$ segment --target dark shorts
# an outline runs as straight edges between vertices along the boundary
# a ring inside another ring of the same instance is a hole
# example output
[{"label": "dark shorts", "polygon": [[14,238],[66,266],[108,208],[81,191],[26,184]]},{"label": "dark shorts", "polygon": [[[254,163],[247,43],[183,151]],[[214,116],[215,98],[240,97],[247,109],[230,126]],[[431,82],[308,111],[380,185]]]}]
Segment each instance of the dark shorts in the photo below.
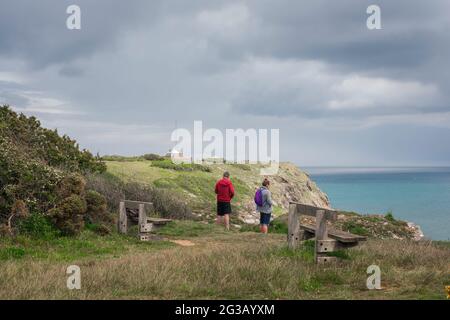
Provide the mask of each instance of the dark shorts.
[{"label": "dark shorts", "polygon": [[268,225],[270,224],[271,214],[269,213],[262,213],[261,211],[260,216],[260,224],[263,225]]},{"label": "dark shorts", "polygon": [[222,202],[218,201],[217,204],[217,215],[222,216],[223,216],[226,214],[231,214],[232,210],[231,211],[231,206],[230,202]]}]

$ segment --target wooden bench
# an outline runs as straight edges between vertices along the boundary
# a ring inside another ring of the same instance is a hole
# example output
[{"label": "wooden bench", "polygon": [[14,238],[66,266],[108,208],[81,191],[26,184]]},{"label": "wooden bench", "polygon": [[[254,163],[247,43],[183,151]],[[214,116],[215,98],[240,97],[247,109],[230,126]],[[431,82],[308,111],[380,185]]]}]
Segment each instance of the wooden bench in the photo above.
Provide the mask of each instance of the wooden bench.
[{"label": "wooden bench", "polygon": [[153,212],[153,204],[149,202],[132,201],[128,200],[120,201],[119,210],[119,218],[118,227],[119,233],[126,234],[128,229],[128,225],[134,224],[138,224],[139,228],[139,237],[141,241],[148,241],[152,239],[150,233],[157,228],[161,227],[168,223],[172,221],[171,219],[155,218],[147,216],[147,212]]},{"label": "wooden bench", "polygon": [[[355,246],[361,241],[365,241],[366,237],[361,236],[338,230],[328,229],[327,221],[334,222],[337,220],[337,211],[330,209],[324,208],[293,202],[289,203],[288,228],[288,248],[293,249],[298,247],[302,241],[315,237],[315,263],[324,263],[336,261],[337,257],[328,256],[329,251],[330,252]],[[316,225],[306,224],[301,224],[300,219],[302,215],[311,216],[316,218]]]}]

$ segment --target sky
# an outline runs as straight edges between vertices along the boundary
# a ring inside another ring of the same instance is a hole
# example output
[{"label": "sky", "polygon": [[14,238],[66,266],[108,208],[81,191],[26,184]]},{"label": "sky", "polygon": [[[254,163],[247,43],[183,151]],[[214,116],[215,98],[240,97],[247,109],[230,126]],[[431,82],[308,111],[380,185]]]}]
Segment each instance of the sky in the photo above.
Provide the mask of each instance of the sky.
[{"label": "sky", "polygon": [[[17,111],[38,117],[43,125],[69,135],[94,153],[107,154],[136,155],[153,152],[164,153],[175,144],[169,139],[174,128],[193,129],[193,121],[200,120],[205,128],[280,129],[280,160],[294,162],[301,166],[450,166],[450,2],[446,0],[415,1],[407,0],[274,1],[262,0],[235,1],[231,0],[132,0],[70,0],[0,0],[0,104],[7,104]],[[73,3],[81,7],[81,30],[70,30],[66,27],[67,7]],[[368,5],[380,6],[382,30],[369,30],[366,25]]]}]

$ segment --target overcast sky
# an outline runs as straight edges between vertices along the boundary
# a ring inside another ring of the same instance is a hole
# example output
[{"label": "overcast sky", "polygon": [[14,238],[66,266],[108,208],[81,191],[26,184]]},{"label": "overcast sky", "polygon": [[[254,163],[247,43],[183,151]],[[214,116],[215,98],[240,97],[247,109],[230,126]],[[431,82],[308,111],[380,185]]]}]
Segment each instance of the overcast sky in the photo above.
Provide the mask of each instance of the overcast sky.
[{"label": "overcast sky", "polygon": [[[409,0],[269,1],[154,0],[150,1],[83,0],[0,0],[0,103],[9,104],[16,110],[39,117],[44,125],[69,135],[94,152],[129,155],[165,151],[172,146],[170,135],[175,126],[193,129],[193,120],[202,120],[205,127],[220,128],[280,128],[281,160],[289,160],[303,166],[319,165],[378,166],[407,165],[450,165],[450,2],[446,0],[414,1]],[[368,30],[366,9],[371,3],[381,6],[382,30]],[[81,30],[68,30],[66,9],[71,3],[81,6]]]}]

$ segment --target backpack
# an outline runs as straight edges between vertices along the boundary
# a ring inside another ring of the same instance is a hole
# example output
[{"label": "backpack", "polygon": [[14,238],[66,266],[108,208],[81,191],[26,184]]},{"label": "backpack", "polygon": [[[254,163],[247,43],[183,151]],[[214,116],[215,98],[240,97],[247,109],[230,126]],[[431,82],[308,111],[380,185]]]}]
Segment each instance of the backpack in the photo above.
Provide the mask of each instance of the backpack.
[{"label": "backpack", "polygon": [[262,188],[259,188],[256,192],[254,198],[254,200],[257,206],[263,206],[263,199]]}]

